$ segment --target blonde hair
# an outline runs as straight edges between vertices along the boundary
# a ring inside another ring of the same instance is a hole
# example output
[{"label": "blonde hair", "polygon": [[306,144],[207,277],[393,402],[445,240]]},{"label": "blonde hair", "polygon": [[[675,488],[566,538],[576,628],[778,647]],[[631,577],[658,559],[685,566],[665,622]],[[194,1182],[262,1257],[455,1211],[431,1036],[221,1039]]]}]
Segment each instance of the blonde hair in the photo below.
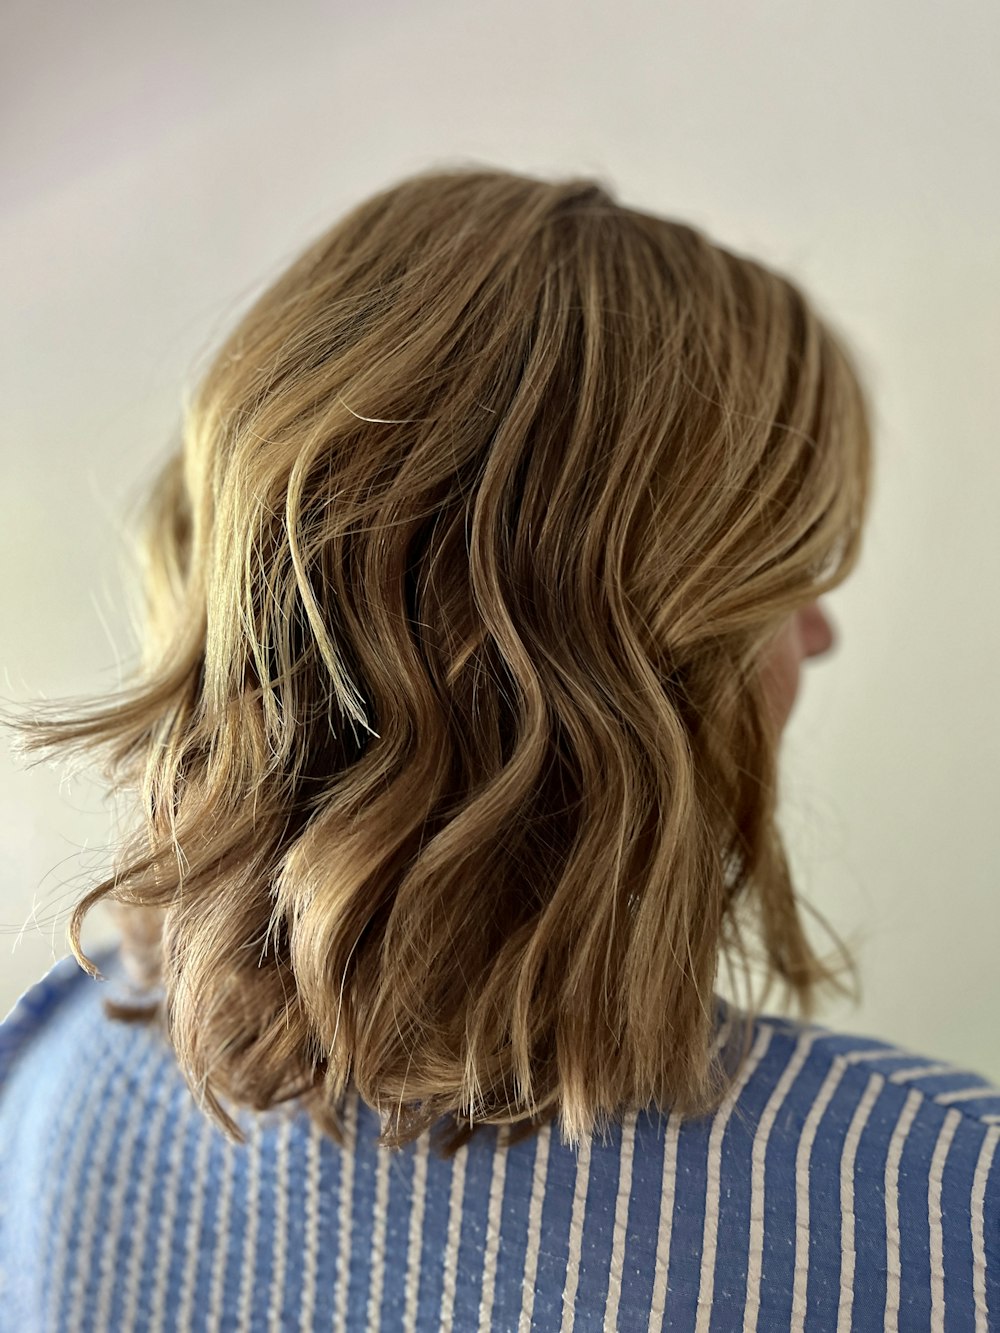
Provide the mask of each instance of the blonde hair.
[{"label": "blonde hair", "polygon": [[622,205],[595,179],[542,180],[506,171],[468,167],[419,173],[365,200],[311,244],[239,321],[185,405],[182,445],[159,472],[143,512],[144,624],[140,678],[111,696],[17,721],[22,747],[103,750],[107,780],[138,797],[138,828],[118,847],[114,872],[75,905],[68,932],[79,965],[100,976],[78,939],[84,914],[106,899],[134,978],[162,998],[105,1007],[110,1017],[158,1022],[192,1091],[230,1138],[244,1136],[219,1099],[262,1110],[297,1097],[326,1132],[343,1143],[338,1112],[350,1082],[382,1118],[380,1144],[399,1148],[443,1118],[456,1127],[438,1151],[448,1156],[482,1123],[521,1125],[514,1142],[557,1117],[563,1141],[576,1145],[628,1108],[655,1105],[689,1119],[717,1110],[736,1075],[713,1056],[714,986],[720,960],[750,962],[745,927],[759,930],[767,973],[809,1018],[817,986],[845,987],[806,940],[776,819],[779,735],[761,687],[761,658],[790,614],[843,581],[857,562],[870,485],[870,411],[848,350],[793,282],[684,224]]}]

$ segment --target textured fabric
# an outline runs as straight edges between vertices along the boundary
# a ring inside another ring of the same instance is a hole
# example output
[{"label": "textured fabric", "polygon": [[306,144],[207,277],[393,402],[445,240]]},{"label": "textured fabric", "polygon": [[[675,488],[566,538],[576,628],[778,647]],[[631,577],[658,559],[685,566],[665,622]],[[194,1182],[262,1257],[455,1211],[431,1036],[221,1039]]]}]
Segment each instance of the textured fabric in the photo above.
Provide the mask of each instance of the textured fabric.
[{"label": "textured fabric", "polygon": [[[490,1126],[445,1163],[427,1151],[427,1135],[397,1154],[374,1146],[378,1116],[355,1099],[348,1104],[349,1152],[318,1134],[300,1109],[238,1114],[249,1145],[233,1145],[199,1111],[161,1037],[148,1027],[106,1019],[100,1001],[116,984],[115,949],[94,955],[109,982],[91,980],[68,955],[22,997],[0,1029],[0,1324],[5,1333],[128,1333],[132,1330],[535,1330],[884,1330],[1000,1330],[1000,1091],[976,1075],[875,1040],[765,1014],[756,1023],[752,1053],[735,1093],[715,1116],[678,1126],[672,1118],[643,1111],[577,1152],[561,1144],[556,1127],[513,1147]],[[720,1041],[728,1025],[719,999]]]}]

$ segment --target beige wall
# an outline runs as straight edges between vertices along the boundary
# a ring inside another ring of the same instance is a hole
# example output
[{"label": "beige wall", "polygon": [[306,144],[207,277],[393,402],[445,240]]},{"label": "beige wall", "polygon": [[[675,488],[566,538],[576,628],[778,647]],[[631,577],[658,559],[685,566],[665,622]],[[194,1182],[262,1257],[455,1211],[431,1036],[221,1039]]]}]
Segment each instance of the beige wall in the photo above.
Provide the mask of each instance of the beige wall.
[{"label": "beige wall", "polygon": [[[858,950],[866,991],[861,1009],[831,1003],[818,1021],[889,1038],[1000,1078],[996,942],[1000,937],[1000,690],[997,398],[1000,308],[997,46],[1000,10],[990,3],[867,0],[831,5],[508,0],[503,4],[303,4],[29,5],[5,7],[0,334],[2,694],[16,700],[109,688],[133,658],[117,565],[121,514],[175,434],[181,387],[248,299],[341,210],[396,176],[425,165],[472,159],[545,173],[597,172],[630,202],[687,219],[799,277],[855,343],[876,395],[879,458],[873,516],[862,568],[828,603],[842,643],[828,661],[810,664],[787,738],[783,818],[803,893]],[[99,782],[17,762],[0,732],[0,1011],[64,952],[67,909],[106,865],[112,813]],[[98,913],[83,936],[94,947],[109,936]]]}]

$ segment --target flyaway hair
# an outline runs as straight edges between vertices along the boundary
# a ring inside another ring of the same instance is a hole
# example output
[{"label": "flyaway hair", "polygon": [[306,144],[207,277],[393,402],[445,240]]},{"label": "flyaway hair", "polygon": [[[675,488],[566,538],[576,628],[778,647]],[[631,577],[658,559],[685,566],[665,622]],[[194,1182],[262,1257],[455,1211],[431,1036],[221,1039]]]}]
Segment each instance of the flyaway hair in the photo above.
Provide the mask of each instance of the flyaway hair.
[{"label": "flyaway hair", "polygon": [[80,966],[100,975],[79,944],[82,919],[106,900],[143,999],[105,1007],[111,1017],[157,1023],[198,1101],[232,1139],[244,1137],[222,1102],[263,1110],[294,1098],[340,1143],[339,1109],[350,1082],[382,1118],[381,1144],[399,1148],[439,1121],[452,1126],[446,1156],[484,1123],[518,1126],[515,1141],[556,1118],[564,1142],[576,1144],[633,1106],[699,1117],[719,1107],[736,1074],[711,1052],[718,966],[758,959],[773,982],[810,1018],[818,986],[845,989],[837,968],[808,943],[777,822],[779,733],[762,692],[760,662],[787,616],[845,580],[858,560],[872,470],[869,403],[847,345],[792,281],[681,223],[624,206],[603,183],[464,167],[419,173],[365,200],[314,241],[241,317],[184,403],[179,447],[160,468],[142,512],[142,667],[110,697],[27,709],[19,748],[100,752],[106,780],[136,803],[135,827],[116,849],[114,873],[75,905],[68,932]]}]

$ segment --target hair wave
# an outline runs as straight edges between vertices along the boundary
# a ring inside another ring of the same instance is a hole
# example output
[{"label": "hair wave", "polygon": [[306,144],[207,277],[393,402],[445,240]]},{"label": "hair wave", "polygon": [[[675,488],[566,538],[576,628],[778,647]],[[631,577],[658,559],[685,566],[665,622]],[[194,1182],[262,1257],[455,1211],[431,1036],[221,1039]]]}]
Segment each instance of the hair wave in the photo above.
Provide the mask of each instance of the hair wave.
[{"label": "hair wave", "polygon": [[116,850],[115,872],[77,902],[68,928],[74,956],[98,977],[78,938],[85,913],[106,899],[146,1003],[104,1005],[111,1017],[158,1022],[199,1102],[232,1139],[244,1136],[219,1099],[261,1110],[294,1098],[340,1143],[342,1100],[350,1082],[382,1118],[380,1143],[399,1148],[442,1119],[454,1122],[448,1155],[482,1123],[520,1125],[515,1141],[557,1117],[563,1141],[576,1144],[630,1107],[668,1107],[686,1119],[717,1109],[735,1077],[711,1052],[717,967],[751,960],[746,928],[759,932],[767,975],[810,1017],[818,985],[844,990],[840,972],[808,943],[776,821],[779,733],[761,689],[760,659],[789,614],[845,580],[858,558],[872,466],[867,396],[845,343],[792,281],[681,223],[624,206],[595,179],[549,180],[467,166],[419,173],[365,200],[307,247],[241,318],[184,404],[182,437],[149,490],[140,534],[145,613],[138,677],[109,698],[41,706],[16,722],[21,747],[101,751],[108,782],[136,797],[137,826]]}]

